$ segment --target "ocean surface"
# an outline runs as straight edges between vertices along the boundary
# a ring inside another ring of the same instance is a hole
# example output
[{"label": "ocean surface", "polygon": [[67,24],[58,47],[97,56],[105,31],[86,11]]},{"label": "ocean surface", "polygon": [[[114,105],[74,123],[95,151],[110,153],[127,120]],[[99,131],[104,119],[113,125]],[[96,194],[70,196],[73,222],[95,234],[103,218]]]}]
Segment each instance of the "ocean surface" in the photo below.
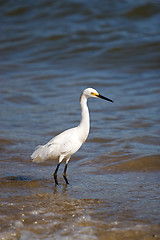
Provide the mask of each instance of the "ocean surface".
[{"label": "ocean surface", "polygon": [[[41,0],[37,1],[11,0],[1,0],[0,5],[0,147],[0,240],[7,240],[101,240],[145,240],[160,239],[160,0],[125,0],[121,1],[111,0],[92,1],[76,0],[61,1]],[[86,87],[93,87],[101,94],[112,99],[114,103],[107,102],[99,99],[88,99],[91,119],[91,127],[89,136],[86,142],[76,154],[72,156],[68,167],[67,174],[70,185],[66,185],[62,176],[64,165],[63,163],[58,172],[59,187],[54,185],[53,173],[58,162],[50,160],[39,164],[32,162],[30,156],[37,145],[44,144],[57,134],[68,128],[78,125],[81,117],[79,99],[82,92]]]}]

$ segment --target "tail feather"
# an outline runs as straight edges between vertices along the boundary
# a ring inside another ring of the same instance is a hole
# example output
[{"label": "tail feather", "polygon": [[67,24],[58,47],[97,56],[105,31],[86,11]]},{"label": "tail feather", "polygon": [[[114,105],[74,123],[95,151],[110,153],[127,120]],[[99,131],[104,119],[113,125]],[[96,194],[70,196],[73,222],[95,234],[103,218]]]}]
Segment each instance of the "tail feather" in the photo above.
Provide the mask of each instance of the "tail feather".
[{"label": "tail feather", "polygon": [[36,147],[36,149],[31,156],[32,161],[35,162],[41,162],[46,160],[46,156],[44,155],[46,155],[44,149],[45,146],[42,146],[40,145]]}]

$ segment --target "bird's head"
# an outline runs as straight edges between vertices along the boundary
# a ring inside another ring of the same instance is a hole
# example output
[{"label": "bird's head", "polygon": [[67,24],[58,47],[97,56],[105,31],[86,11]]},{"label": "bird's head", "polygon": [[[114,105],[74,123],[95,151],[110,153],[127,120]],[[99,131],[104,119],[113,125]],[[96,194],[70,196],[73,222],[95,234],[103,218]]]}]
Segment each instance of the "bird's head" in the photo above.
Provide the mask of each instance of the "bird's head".
[{"label": "bird's head", "polygon": [[108,101],[113,102],[112,100],[101,95],[94,89],[92,88],[88,88],[84,90],[83,93],[87,98],[92,97],[100,98]]}]

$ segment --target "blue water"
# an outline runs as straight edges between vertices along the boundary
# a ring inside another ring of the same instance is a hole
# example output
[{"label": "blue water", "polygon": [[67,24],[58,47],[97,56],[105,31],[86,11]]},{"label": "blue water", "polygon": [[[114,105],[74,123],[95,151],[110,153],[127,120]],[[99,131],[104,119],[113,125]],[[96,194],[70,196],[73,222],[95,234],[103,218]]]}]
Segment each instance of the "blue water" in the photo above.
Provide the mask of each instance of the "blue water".
[{"label": "blue water", "polygon": [[[40,239],[123,239],[128,236],[132,239],[147,239],[160,238],[159,227],[159,196],[158,192],[159,184],[160,158],[160,109],[159,105],[160,97],[160,30],[159,26],[160,12],[160,6],[159,1],[88,1],[18,1],[7,0],[0,2],[1,21],[0,32],[0,160],[1,167],[0,178],[1,197],[0,232],[0,238],[9,239]],[[91,117],[91,130],[87,141],[82,147],[71,159],[67,173],[68,179],[71,185],[66,187],[62,178],[63,164],[60,169],[58,177],[61,186],[55,189],[52,174],[55,169],[57,162],[48,161],[42,164],[32,163],[30,156],[37,145],[44,144],[57,134],[66,129],[78,125],[81,116],[80,111],[79,98],[82,92],[87,87],[93,87],[101,94],[112,99],[114,103],[106,102],[99,99],[89,99],[88,103]]]}]

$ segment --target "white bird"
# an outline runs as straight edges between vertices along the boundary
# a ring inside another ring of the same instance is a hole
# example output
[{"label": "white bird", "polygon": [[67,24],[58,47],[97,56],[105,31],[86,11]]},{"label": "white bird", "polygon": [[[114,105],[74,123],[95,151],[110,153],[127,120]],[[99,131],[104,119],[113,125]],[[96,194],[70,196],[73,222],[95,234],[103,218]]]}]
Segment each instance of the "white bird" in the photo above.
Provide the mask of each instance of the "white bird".
[{"label": "white bird", "polygon": [[71,156],[72,155],[77,151],[86,140],[88,136],[90,127],[90,123],[89,112],[87,104],[87,99],[90,97],[99,98],[107,100],[111,102],[113,102],[112,100],[101,95],[94,89],[92,88],[88,88],[83,91],[83,92],[80,97],[81,113],[81,119],[80,124],[76,127],[67,130],[61,133],[53,138],[46,144],[42,146],[38,146],[31,156],[33,160],[33,162],[39,162],[44,161],[48,159],[58,159],[58,164],[53,175],[54,175],[55,184],[58,185],[57,176],[57,172],[62,161],[64,160],[66,161],[63,176],[65,180],[66,184],[68,184],[68,181],[66,175],[67,166]]}]

